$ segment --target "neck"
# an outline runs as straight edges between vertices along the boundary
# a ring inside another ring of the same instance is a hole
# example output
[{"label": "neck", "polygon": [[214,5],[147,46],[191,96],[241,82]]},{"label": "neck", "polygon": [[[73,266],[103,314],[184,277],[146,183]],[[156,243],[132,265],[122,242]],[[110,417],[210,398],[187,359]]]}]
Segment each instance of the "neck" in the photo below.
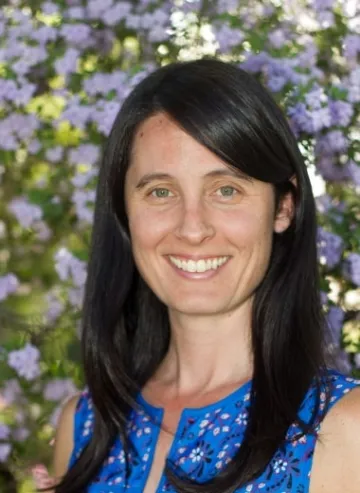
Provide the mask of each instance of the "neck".
[{"label": "neck", "polygon": [[220,387],[240,384],[250,379],[252,374],[251,335],[251,324],[250,320],[251,308],[250,301],[232,312],[207,316],[191,316],[172,311],[169,312],[171,331],[171,337],[169,350],[154,378],[164,385],[172,387],[178,395],[185,394],[193,394],[199,391],[204,392],[210,392]]}]

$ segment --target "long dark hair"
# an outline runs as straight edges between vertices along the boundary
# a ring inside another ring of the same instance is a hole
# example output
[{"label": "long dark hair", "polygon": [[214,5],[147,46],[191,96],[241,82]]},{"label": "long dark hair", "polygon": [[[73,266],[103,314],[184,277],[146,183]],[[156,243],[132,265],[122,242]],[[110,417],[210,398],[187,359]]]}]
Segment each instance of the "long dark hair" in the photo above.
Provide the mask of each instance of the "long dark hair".
[{"label": "long dark hair", "polygon": [[[131,447],[125,432],[129,413],[135,405],[135,396],[158,368],[168,349],[170,328],[167,309],[143,281],[134,263],[124,201],[124,182],[131,158],[132,143],[139,124],[157,112],[164,112],[191,136],[227,163],[256,179],[273,184],[277,207],[284,194],[292,193],[295,204],[295,214],[290,226],[283,234],[274,234],[271,258],[267,272],[255,294],[252,317],[252,346],[254,366],[251,393],[249,422],[242,445],[233,460],[222,473],[206,484],[197,484],[185,478],[170,464],[166,463],[166,474],[178,492],[230,492],[258,476],[264,469],[279,446],[284,442],[288,428],[293,423],[299,423],[298,410],[308,388],[314,381],[320,393],[323,371],[325,367],[323,341],[324,323],[320,300],[316,243],[317,228],[315,206],[311,185],[301,153],[281,109],[258,81],[235,64],[206,57],[198,60],[168,64],[151,73],[134,88],[123,104],[108,139],[99,175],[82,321],[82,348],[86,382],[93,401],[95,417],[92,437],[76,462],[56,488],[56,493],[79,493],[94,479],[119,434],[126,451]],[[315,432],[315,424],[320,410],[319,397],[310,423],[299,422],[304,433]],[[297,188],[289,181],[296,175]]]}]

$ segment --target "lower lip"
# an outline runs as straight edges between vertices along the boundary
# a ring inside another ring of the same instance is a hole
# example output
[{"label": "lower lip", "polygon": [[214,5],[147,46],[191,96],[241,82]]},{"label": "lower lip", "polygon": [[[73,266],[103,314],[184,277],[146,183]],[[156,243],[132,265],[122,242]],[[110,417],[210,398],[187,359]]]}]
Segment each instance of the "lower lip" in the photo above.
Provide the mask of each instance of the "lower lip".
[{"label": "lower lip", "polygon": [[178,274],[182,277],[187,279],[198,280],[208,279],[212,278],[218,274],[228,263],[230,259],[230,257],[229,257],[226,262],[216,269],[211,269],[204,272],[188,272],[183,270],[179,268],[171,262],[169,258],[167,260],[170,265],[175,271]]}]

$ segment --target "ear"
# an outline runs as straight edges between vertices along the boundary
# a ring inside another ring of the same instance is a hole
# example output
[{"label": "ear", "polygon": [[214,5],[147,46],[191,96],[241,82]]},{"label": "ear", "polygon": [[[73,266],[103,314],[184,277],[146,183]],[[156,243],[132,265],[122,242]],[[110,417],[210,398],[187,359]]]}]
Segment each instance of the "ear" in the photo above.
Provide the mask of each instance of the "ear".
[{"label": "ear", "polygon": [[[295,213],[295,205],[293,195],[290,190],[280,201],[276,215],[274,223],[274,232],[279,233],[283,233],[290,225]],[[297,180],[294,174],[290,179],[290,180],[297,189]]]}]

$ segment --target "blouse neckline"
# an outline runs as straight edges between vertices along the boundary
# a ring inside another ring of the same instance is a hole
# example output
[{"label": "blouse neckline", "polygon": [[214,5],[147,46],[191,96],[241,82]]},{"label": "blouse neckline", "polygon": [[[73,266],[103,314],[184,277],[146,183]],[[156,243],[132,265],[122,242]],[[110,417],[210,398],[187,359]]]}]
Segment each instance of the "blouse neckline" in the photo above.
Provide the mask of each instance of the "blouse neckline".
[{"label": "blouse neckline", "polygon": [[[204,406],[198,407],[186,407],[182,409],[182,414],[186,413],[197,414],[204,414],[215,410],[219,408],[223,408],[229,404],[235,401],[239,401],[244,399],[251,389],[252,380],[248,380],[239,387],[234,390],[229,394],[217,401]],[[157,416],[164,414],[164,408],[154,405],[148,402],[144,397],[140,391],[137,395],[136,400],[150,415]]]}]

